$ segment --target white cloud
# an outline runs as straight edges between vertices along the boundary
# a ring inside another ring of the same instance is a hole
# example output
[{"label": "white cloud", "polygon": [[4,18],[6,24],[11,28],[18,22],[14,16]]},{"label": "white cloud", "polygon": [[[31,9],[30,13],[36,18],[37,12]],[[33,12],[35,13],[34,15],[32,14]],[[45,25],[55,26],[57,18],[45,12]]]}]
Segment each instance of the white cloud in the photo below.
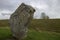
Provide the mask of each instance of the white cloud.
[{"label": "white cloud", "polygon": [[34,2],[30,3],[30,5],[41,10],[42,9],[46,10],[48,7],[48,5],[46,4],[34,3],[36,2],[32,3]]},{"label": "white cloud", "polygon": [[1,13],[11,13],[11,11],[7,10],[2,10]]},{"label": "white cloud", "polygon": [[3,19],[9,19],[10,16],[4,16],[0,15],[0,20]]}]

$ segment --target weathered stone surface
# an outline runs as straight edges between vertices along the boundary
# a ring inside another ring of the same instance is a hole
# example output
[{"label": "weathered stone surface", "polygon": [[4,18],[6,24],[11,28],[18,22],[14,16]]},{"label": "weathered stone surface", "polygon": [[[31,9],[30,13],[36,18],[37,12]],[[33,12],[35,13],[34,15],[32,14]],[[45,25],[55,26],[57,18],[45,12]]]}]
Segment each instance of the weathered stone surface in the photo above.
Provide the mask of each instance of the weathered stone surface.
[{"label": "weathered stone surface", "polygon": [[21,40],[22,39],[26,37],[28,29],[28,26],[32,18],[35,11],[36,10],[32,7],[23,3],[22,3],[11,16],[9,21],[10,23],[11,30],[14,37],[16,37],[16,38]]}]

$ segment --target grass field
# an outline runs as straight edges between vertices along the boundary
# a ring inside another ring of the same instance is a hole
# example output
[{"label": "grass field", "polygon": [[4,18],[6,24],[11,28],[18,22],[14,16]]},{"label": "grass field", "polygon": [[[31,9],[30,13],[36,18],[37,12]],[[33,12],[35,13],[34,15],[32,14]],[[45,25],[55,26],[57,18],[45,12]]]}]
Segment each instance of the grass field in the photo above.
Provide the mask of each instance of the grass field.
[{"label": "grass field", "polygon": [[[31,24],[29,26],[29,31],[27,35],[28,35],[26,39],[25,37],[25,40],[60,40],[60,19],[52,19],[46,20],[42,20],[38,19],[40,20],[32,20]],[[0,40],[4,40],[12,38],[12,34],[9,27],[9,23],[8,20],[0,20]]]},{"label": "grass field", "polygon": [[32,21],[30,25],[32,27],[30,28],[37,29],[45,31],[57,32],[60,33],[60,19],[46,19],[48,20],[41,19],[37,19],[39,20],[35,19],[33,20]]},{"label": "grass field", "polygon": [[[33,21],[32,19],[29,29],[31,27],[32,28],[37,30],[37,29],[45,31],[49,31],[56,32],[60,33],[60,19],[46,19],[48,20],[40,19],[36,20],[38,19],[34,19]],[[9,20],[0,20],[0,26],[5,26],[3,27],[8,26],[9,26]]]},{"label": "grass field", "polygon": [[[49,32],[45,31],[41,31],[39,32],[33,29],[29,29],[29,31],[27,35],[28,35],[26,39],[24,40],[60,40],[60,34],[59,33]],[[11,35],[11,31],[10,31],[9,27],[0,27],[0,40],[5,40],[12,37]]]}]

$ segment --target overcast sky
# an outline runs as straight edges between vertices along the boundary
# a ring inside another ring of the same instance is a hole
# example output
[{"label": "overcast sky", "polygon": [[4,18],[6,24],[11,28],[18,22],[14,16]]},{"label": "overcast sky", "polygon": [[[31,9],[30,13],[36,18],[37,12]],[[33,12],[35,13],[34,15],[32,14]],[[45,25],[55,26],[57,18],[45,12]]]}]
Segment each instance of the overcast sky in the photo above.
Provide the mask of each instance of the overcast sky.
[{"label": "overcast sky", "polygon": [[51,18],[60,18],[60,0],[0,0],[0,19],[9,19],[9,15],[5,15],[5,16],[1,14],[3,13],[7,14],[11,14],[17,9],[19,5],[23,2],[26,4],[33,6],[36,10],[35,14],[34,15],[35,18],[40,18],[41,14],[41,12],[45,12],[46,14],[47,15]]}]

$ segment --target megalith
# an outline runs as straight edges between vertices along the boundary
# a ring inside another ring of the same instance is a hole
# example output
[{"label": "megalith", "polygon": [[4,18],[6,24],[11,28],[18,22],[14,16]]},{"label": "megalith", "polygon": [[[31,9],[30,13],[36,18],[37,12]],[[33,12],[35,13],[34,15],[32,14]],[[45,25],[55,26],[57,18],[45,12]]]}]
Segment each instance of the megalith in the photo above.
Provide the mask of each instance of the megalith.
[{"label": "megalith", "polygon": [[24,4],[23,2],[16,10],[10,17],[10,19],[9,19],[11,31],[13,36],[20,40],[24,39],[27,35],[28,30],[28,26],[30,22],[33,17],[33,15],[35,11],[35,10],[32,6]]}]

